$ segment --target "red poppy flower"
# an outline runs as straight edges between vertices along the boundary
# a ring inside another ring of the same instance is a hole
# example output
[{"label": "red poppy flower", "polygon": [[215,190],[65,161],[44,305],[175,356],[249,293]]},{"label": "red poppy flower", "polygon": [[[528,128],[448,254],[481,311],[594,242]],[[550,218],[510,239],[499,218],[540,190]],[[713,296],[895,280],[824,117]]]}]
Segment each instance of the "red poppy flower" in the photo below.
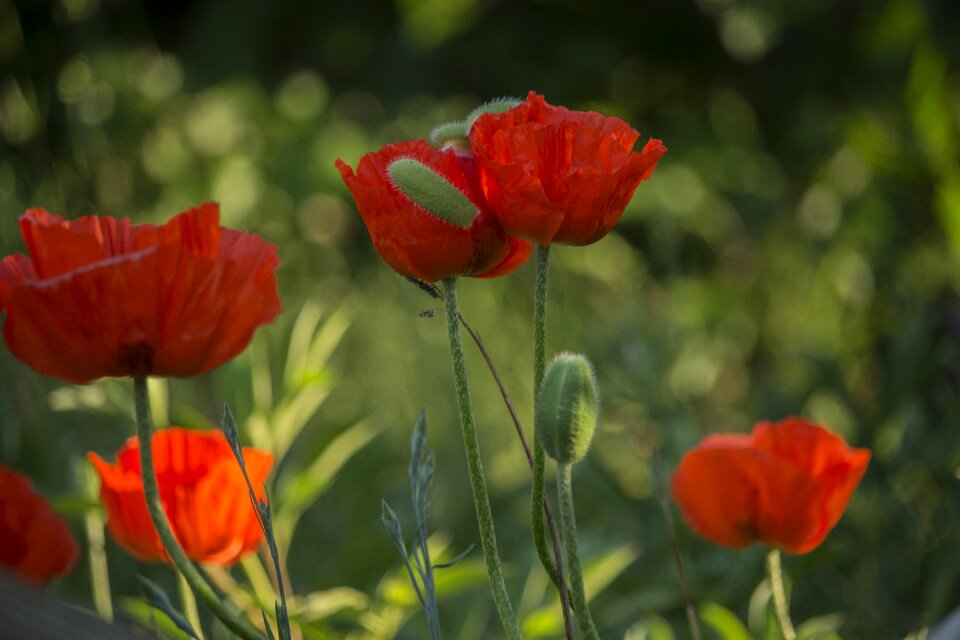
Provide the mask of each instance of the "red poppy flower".
[{"label": "red poppy flower", "polygon": [[275,248],[256,236],[219,227],[219,205],[207,203],[171,218],[165,225],[132,225],[128,219],[91,216],[68,221],[39,209],[29,209],[19,222],[30,255],[11,255],[0,261],[0,311],[7,310],[2,333],[12,354],[38,371],[76,384],[106,376],[191,376],[209,371],[237,355],[247,345],[256,327],[269,322],[281,311],[274,271],[278,262]]},{"label": "red poppy flower", "polygon": [[793,554],[807,553],[819,545],[839,520],[865,471],[871,455],[867,449],[851,449],[842,438],[822,427],[799,418],[789,418],[775,424],[764,422],[758,424],[751,435],[719,434],[706,437],[683,458],[672,479],[672,493],[689,525],[708,540],[723,546],[745,547],[755,542],[765,542]]},{"label": "red poppy flower", "polygon": [[[432,282],[455,276],[487,278],[503,275],[517,268],[528,259],[531,248],[530,243],[508,236],[501,228],[486,206],[480,191],[473,159],[450,149],[442,150],[434,148],[423,140],[388,145],[376,152],[366,154],[360,159],[356,174],[342,159],[336,162],[344,181],[353,195],[376,249],[390,266],[400,274]],[[459,227],[428,212],[393,183],[389,171],[392,162],[401,159],[412,159],[427,166],[450,183],[476,206],[477,213],[468,228]]]},{"label": "red poppy flower", "polygon": [[[234,455],[224,435],[218,431],[204,432],[171,427],[154,433],[152,440],[154,462],[161,501],[172,530],[188,557],[196,561],[224,566],[231,565],[244,555],[256,550],[264,538],[249,496],[249,491]],[[87,454],[101,478],[100,497],[108,516],[107,528],[117,543],[135,557],[144,561],[169,561],[148,513],[142,481],[138,440],[133,436],[117,455],[117,464],[110,464],[91,452]],[[246,469],[258,499],[264,499],[263,486],[273,462],[272,454],[250,448],[243,448]]]},{"label": "red poppy flower", "polygon": [[470,130],[470,140],[480,174],[482,188],[489,205],[507,233],[535,241],[544,246],[551,244],[586,245],[597,241],[607,234],[620,217],[639,183],[650,176],[658,160],[667,150],[660,140],[650,139],[639,153],[632,150],[640,134],[620,119],[593,112],[573,111],[547,104],[542,97],[531,91],[526,101],[504,113],[488,113],[477,119]]},{"label": "red poppy flower", "polygon": [[55,577],[68,573],[76,560],[79,549],[65,521],[55,512],[44,498],[33,490],[30,482],[25,476],[0,465],[0,569],[6,569],[35,584],[43,585]]}]

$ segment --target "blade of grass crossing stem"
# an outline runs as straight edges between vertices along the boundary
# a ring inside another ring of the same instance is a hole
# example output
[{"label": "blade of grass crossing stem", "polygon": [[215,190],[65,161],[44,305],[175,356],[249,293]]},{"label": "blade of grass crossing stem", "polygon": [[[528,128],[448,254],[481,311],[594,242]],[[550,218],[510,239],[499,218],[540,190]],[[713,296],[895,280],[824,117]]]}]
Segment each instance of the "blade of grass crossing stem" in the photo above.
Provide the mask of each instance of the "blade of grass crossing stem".
[{"label": "blade of grass crossing stem", "polygon": [[[252,506],[255,511],[260,526],[265,536],[277,576],[281,575],[281,566],[278,547],[273,532],[269,497],[262,500],[257,497],[245,467],[241,443],[236,419],[226,404],[221,422],[221,428],[236,458],[247,485]],[[291,632],[283,580],[278,580],[279,600],[276,604],[276,612],[278,631],[281,640],[291,640]]]}]

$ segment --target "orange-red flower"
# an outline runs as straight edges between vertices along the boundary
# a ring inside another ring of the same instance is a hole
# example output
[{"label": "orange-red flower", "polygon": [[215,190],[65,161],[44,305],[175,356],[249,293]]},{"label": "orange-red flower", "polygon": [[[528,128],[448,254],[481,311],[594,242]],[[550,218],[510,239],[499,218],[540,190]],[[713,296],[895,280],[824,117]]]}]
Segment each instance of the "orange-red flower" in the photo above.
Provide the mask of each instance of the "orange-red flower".
[{"label": "orange-red flower", "polygon": [[[264,538],[247,487],[236,459],[224,435],[218,431],[203,432],[171,427],[154,433],[152,440],[153,457],[161,501],[172,530],[187,555],[195,561],[226,566],[258,548]],[[148,513],[141,474],[138,439],[129,439],[117,456],[117,464],[110,464],[92,452],[87,454],[101,478],[100,497],[108,516],[107,528],[114,539],[133,556],[144,561],[169,561]],[[246,468],[258,499],[264,499],[263,486],[273,462],[272,454],[245,447],[243,453]]]},{"label": "orange-red flower", "polygon": [[68,221],[39,209],[29,209],[19,222],[30,255],[11,255],[0,261],[0,311],[7,310],[3,330],[6,343],[15,356],[43,374],[81,384],[105,376],[191,376],[209,371],[237,355],[248,343],[257,327],[271,321],[281,310],[274,271],[279,263],[275,248],[256,236],[219,227],[219,205],[208,202],[172,218],[165,225],[132,225],[128,219],[91,216]]},{"label": "orange-red flower", "polygon": [[790,553],[807,553],[819,545],[839,520],[865,471],[871,455],[867,449],[850,449],[843,439],[823,427],[799,418],[789,418],[777,423],[758,423],[751,434],[719,434],[708,436],[684,456],[672,479],[672,493],[689,525],[708,540],[723,546],[744,547],[756,542],[765,542]]},{"label": "orange-red flower", "polygon": [[76,560],[79,551],[78,546],[62,517],[57,514],[43,497],[34,491],[29,480],[25,476],[0,465],[0,569],[10,571],[35,584],[43,585],[55,577],[68,573]]},{"label": "orange-red flower", "polygon": [[[530,243],[506,235],[487,208],[480,191],[473,159],[451,149],[439,150],[422,140],[388,145],[376,152],[368,153],[360,159],[356,173],[340,159],[336,163],[344,181],[353,195],[376,249],[390,266],[400,274],[432,282],[455,276],[468,276],[488,278],[506,274],[523,264],[530,255]],[[444,178],[477,206],[478,213],[468,228],[459,227],[428,212],[414,201],[391,181],[389,166],[398,159],[413,159],[425,165]]]},{"label": "orange-red flower", "polygon": [[658,160],[667,150],[660,140],[650,139],[639,153],[632,150],[640,134],[621,119],[592,112],[575,111],[547,104],[543,96],[530,92],[526,101],[504,113],[488,113],[477,119],[470,131],[470,140],[480,174],[483,192],[491,208],[507,233],[533,240],[543,246],[552,244],[588,245],[604,237],[619,219],[639,183],[650,176]]}]

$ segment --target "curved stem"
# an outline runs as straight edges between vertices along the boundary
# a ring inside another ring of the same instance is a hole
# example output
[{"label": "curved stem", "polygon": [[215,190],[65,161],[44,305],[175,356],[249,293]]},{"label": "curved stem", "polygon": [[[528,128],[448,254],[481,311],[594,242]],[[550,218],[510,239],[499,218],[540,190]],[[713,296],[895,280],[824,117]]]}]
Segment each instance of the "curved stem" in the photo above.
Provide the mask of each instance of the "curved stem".
[{"label": "curved stem", "polygon": [[507,635],[512,640],[522,640],[522,635],[507,593],[498,554],[493,520],[483,472],[467,379],[457,306],[455,279],[450,278],[443,281],[447,326],[461,426],[482,547],[490,583],[498,613]]},{"label": "curved stem", "polygon": [[134,377],[134,398],[142,477],[148,511],[168,556],[187,582],[192,590],[217,617],[232,631],[245,640],[265,640],[265,636],[258,631],[247,622],[229,610],[213,591],[185,553],[171,530],[161,503],[152,456],[152,423],[146,381],[146,377]]},{"label": "curved stem", "polygon": [[578,541],[572,492],[572,464],[557,462],[557,488],[563,534],[567,560],[567,567],[570,578],[570,584],[576,617],[582,634],[589,640],[599,640],[599,635],[592,619],[587,603],[582,572],[579,558]]},{"label": "curved stem", "polygon": [[789,608],[784,587],[780,551],[774,547],[766,556],[766,565],[776,617],[780,629],[784,640],[795,640],[796,634],[789,613]]}]

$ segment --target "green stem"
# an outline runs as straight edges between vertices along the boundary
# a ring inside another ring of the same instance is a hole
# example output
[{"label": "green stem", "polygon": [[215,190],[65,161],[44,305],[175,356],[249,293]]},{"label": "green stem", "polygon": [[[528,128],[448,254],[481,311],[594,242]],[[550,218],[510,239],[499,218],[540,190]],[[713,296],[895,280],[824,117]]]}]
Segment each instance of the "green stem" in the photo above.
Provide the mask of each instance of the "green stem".
[{"label": "green stem", "polygon": [[766,565],[777,622],[784,640],[795,640],[796,634],[789,613],[789,608],[784,587],[780,551],[774,547],[766,556]]},{"label": "green stem", "polygon": [[548,266],[549,258],[549,247],[537,246],[537,256],[534,305],[534,393],[538,395],[545,371],[548,282],[549,270]]},{"label": "green stem", "polygon": [[579,559],[578,540],[572,492],[572,465],[568,463],[557,463],[557,488],[567,565],[575,614],[582,634],[589,640],[599,640],[599,636],[591,616],[587,603],[582,572]]},{"label": "green stem", "polygon": [[466,373],[458,313],[455,278],[443,280],[448,335],[454,374],[460,420],[482,547],[490,583],[498,613],[508,637],[512,640],[522,640],[522,635],[507,593],[498,554],[493,520],[480,455]]},{"label": "green stem", "polygon": [[142,477],[146,501],[151,519],[166,551],[171,560],[183,576],[193,591],[216,616],[232,631],[245,640],[265,640],[265,636],[240,617],[228,609],[207,583],[185,553],[171,530],[161,503],[152,456],[152,423],[146,381],[146,377],[134,377],[134,398]]},{"label": "green stem", "polygon": [[198,637],[202,640],[203,636],[196,599],[187,582],[182,573],[177,572],[179,592],[184,615],[196,633]]},{"label": "green stem", "polygon": [[[543,514],[543,507],[545,499],[545,452],[542,444],[534,429],[533,436],[533,473],[531,515],[531,521],[536,551],[542,565],[558,589],[563,589],[564,585],[559,579],[558,569],[548,546]],[[549,247],[537,245],[537,254],[534,305],[534,406],[536,402],[545,372],[546,342]]]}]

